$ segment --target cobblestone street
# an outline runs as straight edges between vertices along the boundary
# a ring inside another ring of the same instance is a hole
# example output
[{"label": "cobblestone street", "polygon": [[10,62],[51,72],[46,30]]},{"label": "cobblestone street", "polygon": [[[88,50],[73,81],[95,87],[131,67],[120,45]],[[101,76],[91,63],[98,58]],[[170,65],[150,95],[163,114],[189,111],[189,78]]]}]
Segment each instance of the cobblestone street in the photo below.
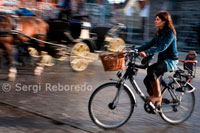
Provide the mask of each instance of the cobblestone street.
[{"label": "cobblestone street", "polygon": [[[147,114],[143,109],[144,104],[134,91],[137,101],[137,105],[131,118],[125,125],[120,128],[112,130],[104,130],[96,126],[89,117],[88,110],[88,104],[89,98],[93,91],[100,85],[107,82],[112,78],[116,78],[116,72],[104,72],[101,62],[99,60],[90,64],[87,70],[83,72],[73,72],[69,66],[69,62],[58,62],[55,66],[46,68],[44,73],[40,77],[33,76],[33,68],[27,67],[19,67],[17,79],[15,82],[10,82],[6,81],[7,72],[1,69],[0,74],[0,133],[10,132],[11,133],[44,133],[62,133],[66,132],[79,133],[90,132],[99,133],[103,132],[114,133],[162,133],[198,133],[200,129],[200,110],[199,112],[200,104],[200,93],[199,89],[200,79],[200,63],[198,63],[196,77],[192,83],[198,89],[195,93],[196,101],[195,109],[191,117],[185,122],[179,125],[171,125],[162,120],[159,115]],[[146,93],[143,83],[143,79],[146,74],[146,71],[140,70],[136,78],[136,80],[141,88]],[[8,93],[3,88],[4,84],[9,84],[11,88]],[[59,90],[53,86],[67,87],[67,90]],[[186,53],[180,52],[180,59],[185,59]],[[200,55],[196,58],[200,61]],[[179,67],[183,67],[181,63]],[[29,86],[28,88],[24,86]]]}]

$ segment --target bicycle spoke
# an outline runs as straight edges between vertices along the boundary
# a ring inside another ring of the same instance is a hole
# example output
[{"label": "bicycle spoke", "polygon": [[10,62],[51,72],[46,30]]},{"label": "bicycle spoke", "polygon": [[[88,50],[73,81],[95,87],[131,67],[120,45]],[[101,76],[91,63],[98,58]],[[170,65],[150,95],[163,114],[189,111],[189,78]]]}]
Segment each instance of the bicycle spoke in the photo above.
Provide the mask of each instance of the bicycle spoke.
[{"label": "bicycle spoke", "polygon": [[[163,93],[163,102],[161,108],[161,112],[160,114],[163,119],[168,122],[173,124],[177,124],[182,122],[188,119],[192,113],[194,108],[194,99],[195,101],[194,93],[186,93],[174,91],[172,94],[172,91],[168,91],[168,89],[164,89],[166,90]],[[175,95],[177,97],[172,97]],[[175,102],[176,101],[178,102]]]},{"label": "bicycle spoke", "polygon": [[185,111],[188,111],[191,110],[181,105],[179,107]]},{"label": "bicycle spoke", "polygon": [[[118,91],[117,87],[116,89],[116,84],[118,83],[110,83],[108,84],[104,84],[106,85],[96,89],[98,90],[94,93],[90,99],[89,104],[89,112],[90,116],[94,122],[96,124],[101,127],[107,128],[111,128],[118,127],[124,124],[130,117],[133,111],[133,102],[131,93],[129,93],[128,89],[124,87],[120,92],[121,93],[117,93]],[[111,103],[115,102],[114,99],[116,98],[116,94],[120,94],[118,98],[117,99],[116,106],[112,107]]]}]

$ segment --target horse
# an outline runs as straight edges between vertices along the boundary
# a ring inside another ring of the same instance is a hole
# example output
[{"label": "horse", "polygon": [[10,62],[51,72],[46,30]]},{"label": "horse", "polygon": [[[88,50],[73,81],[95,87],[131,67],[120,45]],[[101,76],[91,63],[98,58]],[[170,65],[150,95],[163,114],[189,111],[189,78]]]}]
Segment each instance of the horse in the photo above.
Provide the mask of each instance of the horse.
[{"label": "horse", "polygon": [[[14,52],[14,45],[24,43],[31,40],[28,38],[22,35],[23,34],[30,37],[36,37],[41,40],[45,40],[46,38],[47,33],[49,29],[49,25],[43,20],[35,16],[18,16],[16,17],[10,14],[2,13],[0,13],[0,48],[5,51],[9,67],[8,80],[15,80],[17,72],[16,65],[15,67]],[[39,64],[39,65],[36,66],[35,71],[34,70],[35,75],[40,75],[43,70],[43,66]],[[36,47],[39,52],[40,52],[45,45],[41,43],[38,43],[34,42],[35,49]],[[11,31],[17,31],[21,33],[23,33],[21,34],[16,34]]]}]

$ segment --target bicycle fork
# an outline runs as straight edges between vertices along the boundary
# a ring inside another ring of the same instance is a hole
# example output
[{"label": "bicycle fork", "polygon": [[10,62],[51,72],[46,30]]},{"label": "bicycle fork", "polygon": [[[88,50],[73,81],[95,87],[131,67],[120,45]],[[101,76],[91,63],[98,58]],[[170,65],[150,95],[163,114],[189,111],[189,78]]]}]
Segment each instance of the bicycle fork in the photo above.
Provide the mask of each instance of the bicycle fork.
[{"label": "bicycle fork", "polygon": [[112,108],[112,110],[116,108],[119,101],[119,98],[121,93],[123,89],[123,85],[125,84],[119,82],[116,86],[116,88],[118,88],[117,92],[115,97],[111,103],[108,104],[110,105],[108,105],[111,110]]}]

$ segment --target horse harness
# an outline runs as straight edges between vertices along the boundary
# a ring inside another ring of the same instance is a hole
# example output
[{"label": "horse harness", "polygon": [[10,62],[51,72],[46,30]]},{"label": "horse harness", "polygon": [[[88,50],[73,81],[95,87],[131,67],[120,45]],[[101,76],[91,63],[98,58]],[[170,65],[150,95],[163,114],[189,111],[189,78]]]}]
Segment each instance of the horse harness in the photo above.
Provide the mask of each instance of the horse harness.
[{"label": "horse harness", "polygon": [[[22,30],[21,25],[19,21],[19,17],[15,15],[11,15],[7,16],[8,17],[9,17],[11,21],[11,30],[15,30],[20,31]],[[0,37],[7,37],[12,36],[16,37],[16,34],[12,32],[9,30],[0,30]],[[3,17],[5,20],[6,18],[7,17],[5,15],[0,15],[1,19]]]}]

